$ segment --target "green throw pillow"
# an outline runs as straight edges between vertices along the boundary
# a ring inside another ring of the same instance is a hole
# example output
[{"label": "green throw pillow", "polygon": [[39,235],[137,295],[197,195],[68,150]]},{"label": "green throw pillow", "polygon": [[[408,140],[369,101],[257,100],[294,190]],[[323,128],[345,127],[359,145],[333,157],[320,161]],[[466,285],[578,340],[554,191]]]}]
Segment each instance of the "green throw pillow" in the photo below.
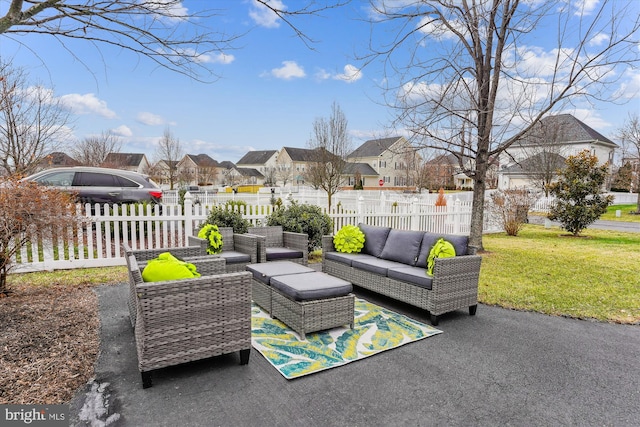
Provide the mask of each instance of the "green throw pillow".
[{"label": "green throw pillow", "polygon": [[357,226],[351,225],[345,225],[335,235],[333,240],[336,251],[344,253],[359,253],[362,249],[364,247],[365,237],[364,233]]},{"label": "green throw pillow", "polygon": [[149,261],[142,273],[142,277],[145,282],[152,282],[174,280],[189,278],[200,277],[200,275],[196,270],[196,265],[182,261],[176,258],[168,252],[160,254],[157,258]]},{"label": "green throw pillow", "polygon": [[439,238],[431,249],[429,254],[427,258],[427,269],[426,274],[432,277],[436,258],[442,258],[455,257],[456,253],[453,244],[447,241],[442,238]]}]

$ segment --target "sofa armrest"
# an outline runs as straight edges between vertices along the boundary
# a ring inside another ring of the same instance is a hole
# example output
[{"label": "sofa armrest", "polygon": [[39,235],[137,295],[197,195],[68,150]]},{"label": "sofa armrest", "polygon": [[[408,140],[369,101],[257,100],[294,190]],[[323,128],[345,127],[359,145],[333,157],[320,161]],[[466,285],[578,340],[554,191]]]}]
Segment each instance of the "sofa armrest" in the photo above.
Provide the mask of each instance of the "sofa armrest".
[{"label": "sofa armrest", "polygon": [[266,236],[258,235],[256,234],[246,233],[245,236],[249,236],[254,239],[255,239],[257,247],[257,263],[266,263]]},{"label": "sofa armrest", "polygon": [[334,236],[332,235],[323,235],[322,240],[322,258],[324,262],[325,253],[329,252],[334,252],[336,251],[335,246],[333,242]]},{"label": "sofa armrest", "polygon": [[440,290],[449,288],[464,289],[473,289],[477,292],[481,263],[482,257],[478,255],[464,255],[448,258],[436,258],[433,273],[432,290],[437,293]]},{"label": "sofa armrest", "polygon": [[245,234],[234,234],[234,250],[243,253],[250,255],[251,259],[251,263],[258,263],[258,240],[255,235]]},{"label": "sofa armrest", "polygon": [[308,261],[308,236],[306,233],[288,232],[284,231],[283,234],[283,243],[284,247],[301,251],[303,253],[304,263],[306,265]]}]

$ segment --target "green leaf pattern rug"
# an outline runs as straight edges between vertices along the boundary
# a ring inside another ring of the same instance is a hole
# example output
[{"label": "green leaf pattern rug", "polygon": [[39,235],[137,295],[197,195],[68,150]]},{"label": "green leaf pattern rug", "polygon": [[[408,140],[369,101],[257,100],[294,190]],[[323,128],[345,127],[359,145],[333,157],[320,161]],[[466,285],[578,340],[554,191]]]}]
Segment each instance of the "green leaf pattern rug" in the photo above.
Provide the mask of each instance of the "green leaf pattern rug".
[{"label": "green leaf pattern rug", "polygon": [[352,330],[346,326],[316,333],[308,333],[306,342],[299,339],[298,335],[281,322],[272,318],[255,305],[252,309],[252,345],[288,380],[346,364],[394,348],[441,333],[441,331],[430,326],[363,300],[356,298],[355,305],[355,328]]}]

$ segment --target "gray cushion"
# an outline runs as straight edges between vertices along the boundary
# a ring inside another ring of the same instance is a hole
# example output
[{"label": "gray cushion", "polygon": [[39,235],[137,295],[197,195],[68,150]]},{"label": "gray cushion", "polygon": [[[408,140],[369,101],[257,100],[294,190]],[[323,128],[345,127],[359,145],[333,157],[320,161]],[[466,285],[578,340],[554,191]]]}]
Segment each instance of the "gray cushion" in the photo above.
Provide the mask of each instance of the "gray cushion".
[{"label": "gray cushion", "polygon": [[454,247],[456,252],[456,256],[466,255],[468,250],[468,243],[469,237],[461,235],[446,235],[431,233],[425,233],[416,265],[418,267],[426,268],[426,261],[432,246],[441,237],[450,242]]},{"label": "gray cushion", "polygon": [[344,253],[332,251],[325,254],[325,259],[327,259],[345,264],[351,266],[353,260],[358,259],[364,259],[371,258],[375,259],[375,257],[368,255],[362,254]]},{"label": "gray cushion", "polygon": [[266,261],[272,261],[290,259],[294,259],[303,258],[303,254],[300,250],[291,249],[283,247],[265,247],[266,257]]},{"label": "gray cushion", "polygon": [[365,242],[361,253],[368,254],[379,257],[383,250],[386,240],[391,229],[390,227],[383,227],[371,226],[360,223],[358,226],[365,235]]},{"label": "gray cushion", "polygon": [[396,268],[389,268],[387,274],[390,279],[398,280],[409,283],[428,289],[432,289],[432,277],[428,276],[425,269],[420,267],[400,267]]},{"label": "gray cushion", "polygon": [[251,259],[250,255],[243,253],[235,251],[224,251],[219,254],[220,257],[224,258],[227,264],[246,263],[250,263]]},{"label": "gray cushion", "polygon": [[281,262],[276,262],[252,264],[246,265],[246,270],[252,273],[254,279],[263,283],[268,284],[270,283],[270,279],[275,276],[282,275],[306,273],[316,271],[311,268],[289,261],[283,261]]},{"label": "gray cushion", "polygon": [[400,262],[407,265],[414,266],[419,253],[424,234],[424,232],[391,229],[389,233],[383,250],[379,258]]},{"label": "gray cushion", "polygon": [[400,267],[406,266],[404,264],[393,261],[385,260],[379,258],[375,258],[371,257],[366,259],[356,259],[352,261],[352,267],[385,276],[387,275],[387,271],[389,268]]},{"label": "gray cushion", "polygon": [[352,284],[346,281],[320,272],[314,272],[312,273],[279,276],[271,278],[271,286],[278,291],[294,300],[300,301],[320,299],[343,296],[352,292]]}]

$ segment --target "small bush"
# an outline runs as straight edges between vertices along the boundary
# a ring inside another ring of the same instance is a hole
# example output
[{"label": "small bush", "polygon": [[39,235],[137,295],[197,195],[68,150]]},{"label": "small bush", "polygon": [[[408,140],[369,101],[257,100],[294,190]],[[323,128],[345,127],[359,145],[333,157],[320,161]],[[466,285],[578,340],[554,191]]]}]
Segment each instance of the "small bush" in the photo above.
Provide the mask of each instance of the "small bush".
[{"label": "small bush", "polygon": [[522,229],[523,225],[528,222],[528,212],[530,208],[535,202],[537,197],[524,189],[510,189],[497,191],[491,194],[491,201],[489,209],[498,218],[498,222],[509,236],[517,236],[518,232]]},{"label": "small bush", "polygon": [[219,227],[232,227],[235,233],[240,234],[247,233],[250,222],[244,218],[240,212],[228,208],[218,207],[214,207],[203,224],[211,224],[216,225]]},{"label": "small bush", "polygon": [[332,219],[326,214],[322,213],[320,207],[313,205],[299,204],[293,201],[288,208],[280,208],[274,211],[271,215],[267,217],[267,225],[271,226],[276,225],[282,226],[284,231],[306,233],[309,238],[309,253],[322,246],[322,236],[331,232],[332,228]]}]

